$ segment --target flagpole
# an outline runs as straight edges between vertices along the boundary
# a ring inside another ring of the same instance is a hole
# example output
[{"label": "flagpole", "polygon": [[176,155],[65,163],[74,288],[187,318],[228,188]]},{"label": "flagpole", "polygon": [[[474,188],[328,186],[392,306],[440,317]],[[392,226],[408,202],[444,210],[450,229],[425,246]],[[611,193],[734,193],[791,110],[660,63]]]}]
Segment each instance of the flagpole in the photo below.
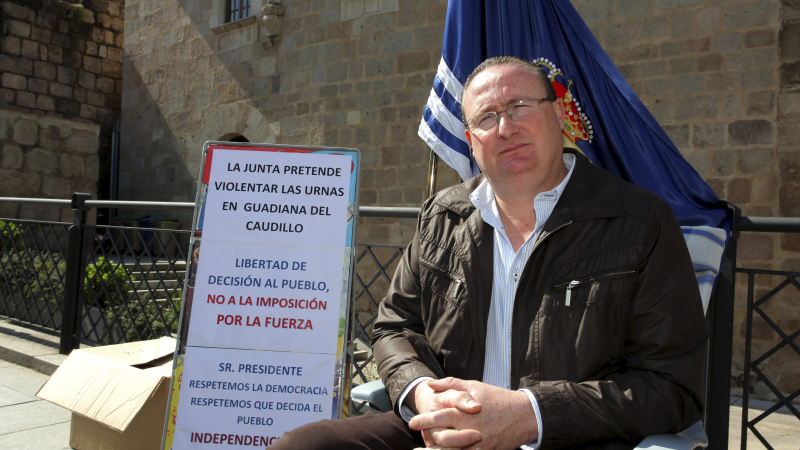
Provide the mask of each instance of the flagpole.
[{"label": "flagpole", "polygon": [[430,150],[429,166],[428,187],[428,197],[434,196],[436,185],[436,174],[438,163],[438,155],[432,150]]}]

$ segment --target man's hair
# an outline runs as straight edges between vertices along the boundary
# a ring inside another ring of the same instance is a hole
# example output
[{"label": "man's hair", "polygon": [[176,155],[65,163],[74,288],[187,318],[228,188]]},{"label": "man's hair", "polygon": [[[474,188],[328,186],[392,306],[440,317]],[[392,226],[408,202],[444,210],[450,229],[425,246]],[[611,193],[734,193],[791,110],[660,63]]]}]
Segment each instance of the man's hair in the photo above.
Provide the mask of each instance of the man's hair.
[{"label": "man's hair", "polygon": [[465,94],[474,77],[483,71],[491,67],[510,64],[520,67],[538,78],[546,93],[546,98],[557,98],[557,95],[548,76],[544,70],[533,62],[512,56],[495,56],[484,61],[474,69],[474,70],[469,76],[464,84],[460,101],[461,105],[462,120],[467,126],[467,119],[464,107],[463,100]]}]

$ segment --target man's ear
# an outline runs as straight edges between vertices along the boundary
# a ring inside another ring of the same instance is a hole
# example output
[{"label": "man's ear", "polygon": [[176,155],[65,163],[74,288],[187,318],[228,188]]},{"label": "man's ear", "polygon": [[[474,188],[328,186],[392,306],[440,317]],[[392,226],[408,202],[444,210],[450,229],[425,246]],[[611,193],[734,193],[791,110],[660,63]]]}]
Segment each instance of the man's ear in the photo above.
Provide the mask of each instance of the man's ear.
[{"label": "man's ear", "polygon": [[[467,128],[465,127],[464,133],[468,144],[471,150],[472,146],[471,139],[471,134]],[[563,127],[563,122],[562,125]]]},{"label": "man's ear", "polygon": [[553,106],[555,112],[559,122],[562,129],[564,128],[565,120],[565,107],[562,99],[558,97],[558,99],[552,102]]}]

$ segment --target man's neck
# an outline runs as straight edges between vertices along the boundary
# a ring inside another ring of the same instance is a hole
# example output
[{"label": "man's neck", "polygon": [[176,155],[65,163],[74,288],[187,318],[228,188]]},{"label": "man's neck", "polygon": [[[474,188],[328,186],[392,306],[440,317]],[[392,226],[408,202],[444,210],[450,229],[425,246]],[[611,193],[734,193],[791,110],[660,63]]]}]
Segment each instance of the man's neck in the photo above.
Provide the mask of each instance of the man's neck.
[{"label": "man's neck", "polygon": [[515,252],[521,247],[536,228],[536,214],[533,206],[536,196],[543,192],[549,191],[557,187],[564,179],[569,172],[560,160],[558,168],[547,172],[549,176],[542,180],[532,180],[533,177],[516,177],[496,183],[492,180],[488,180],[494,192],[499,214],[507,236]]}]

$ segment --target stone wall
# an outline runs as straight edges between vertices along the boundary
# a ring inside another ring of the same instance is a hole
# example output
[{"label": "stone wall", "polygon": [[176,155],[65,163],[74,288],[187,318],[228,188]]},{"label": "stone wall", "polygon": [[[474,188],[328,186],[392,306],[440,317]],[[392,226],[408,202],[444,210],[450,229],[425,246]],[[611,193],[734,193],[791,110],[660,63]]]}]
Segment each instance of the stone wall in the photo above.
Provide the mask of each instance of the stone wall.
[{"label": "stone wall", "polygon": [[[101,126],[66,119],[0,108],[0,197],[52,198],[69,199],[73,192],[91,193],[95,199],[99,171],[98,140]],[[72,211],[68,208],[0,203],[0,217],[52,221],[72,222]]]},{"label": "stone wall", "polygon": [[[126,199],[191,201],[194,197],[203,141],[241,135],[253,142],[356,147],[363,151],[361,198],[362,205],[418,206],[424,198],[429,150],[416,134],[440,56],[446,0],[365,1],[283,0],[278,37],[257,16],[225,25],[220,15],[222,0],[127,1],[123,92],[121,194]],[[686,158],[721,197],[739,205],[747,216],[797,216],[800,212],[800,162],[792,137],[800,123],[800,103],[793,87],[800,82],[799,13],[790,0],[785,0],[663,0],[571,0],[605,49]],[[789,269],[800,267],[800,238],[752,233],[741,236],[739,265],[746,267]],[[413,219],[360,219],[360,242],[407,244],[413,232]],[[789,390],[800,381],[800,362],[781,352],[770,359],[766,369],[781,388]],[[769,308],[790,333],[800,324],[797,296],[774,300]],[[741,374],[745,288],[740,283],[736,306],[735,375]],[[439,189],[459,182],[453,170],[440,168]],[[758,346],[776,342],[774,335],[757,322]],[[364,318],[374,309],[364,298],[356,305]],[[773,280],[758,278],[758,292],[764,292]],[[375,270],[367,265],[358,267],[361,274]],[[255,14],[263,2],[254,0]],[[386,286],[379,280],[378,292]]]},{"label": "stone wall", "polygon": [[3,0],[0,15],[2,46],[0,57],[0,107],[99,124],[100,128],[99,145],[101,172],[99,187],[91,190],[106,198],[108,191],[111,139],[114,122],[119,118],[120,98],[122,90],[121,73],[123,54],[123,0],[84,0],[83,4],[57,0]]}]

